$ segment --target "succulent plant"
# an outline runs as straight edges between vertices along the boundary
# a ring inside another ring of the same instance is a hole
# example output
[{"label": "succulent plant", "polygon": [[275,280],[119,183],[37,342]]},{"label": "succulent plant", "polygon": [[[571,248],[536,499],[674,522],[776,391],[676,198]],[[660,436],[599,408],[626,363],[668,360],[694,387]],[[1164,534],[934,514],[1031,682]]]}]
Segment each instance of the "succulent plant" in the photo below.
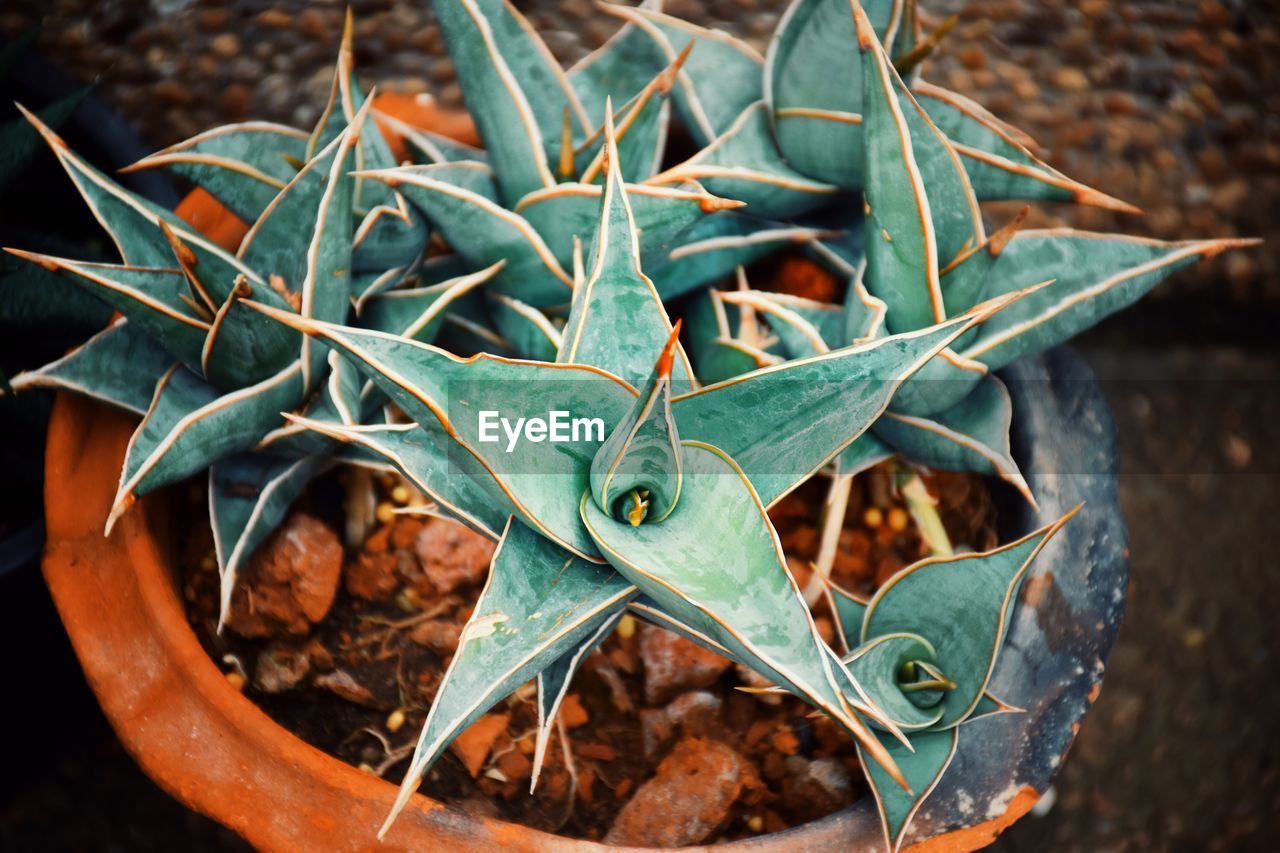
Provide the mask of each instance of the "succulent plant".
[{"label": "succulent plant", "polygon": [[[487,582],[438,690],[392,817],[451,740],[491,706],[537,675],[543,716],[537,756],[541,759],[555,708],[582,654],[605,635],[625,606],[709,644],[815,705],[849,732],[889,777],[907,784],[869,723],[904,737],[817,635],[812,617],[786,565],[766,509],[831,461],[875,419],[904,380],[948,344],[1021,295],[1017,293],[921,331],[825,352],[707,386],[697,386],[658,293],[641,269],[638,231],[620,169],[611,117],[606,113],[604,183],[589,273],[578,283],[556,362],[522,361],[482,354],[466,359],[402,337],[346,327],[264,305],[259,310],[333,348],[359,367],[416,423],[365,427],[295,418],[299,424],[383,457],[433,500],[442,512],[499,541]],[[566,441],[487,442],[482,415],[523,416],[538,411],[592,414],[603,421],[600,433]]]}]

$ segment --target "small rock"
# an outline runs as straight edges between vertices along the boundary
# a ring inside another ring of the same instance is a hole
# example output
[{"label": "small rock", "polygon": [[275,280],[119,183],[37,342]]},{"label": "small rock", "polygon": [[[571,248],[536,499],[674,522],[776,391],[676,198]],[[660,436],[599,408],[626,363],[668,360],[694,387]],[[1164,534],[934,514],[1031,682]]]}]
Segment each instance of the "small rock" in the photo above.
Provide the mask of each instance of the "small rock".
[{"label": "small rock", "polygon": [[640,652],[644,667],[644,688],[646,704],[661,705],[684,690],[709,687],[732,664],[728,659],[670,631],[652,626],[644,626],[640,634]]},{"label": "small rock", "polygon": [[561,704],[558,715],[559,720],[563,722],[567,728],[572,729],[583,725],[590,720],[588,713],[582,705],[576,693],[568,693]]},{"label": "small rock", "polygon": [[346,591],[355,598],[371,601],[388,601],[399,585],[395,572],[398,562],[396,555],[387,552],[377,553],[365,553],[361,554],[345,568],[343,580]]},{"label": "small rock", "polygon": [[462,629],[461,625],[451,620],[445,619],[435,619],[425,621],[413,627],[408,637],[412,642],[430,649],[437,654],[443,656],[451,655],[457,648]]},{"label": "small rock", "polygon": [[310,39],[321,42],[330,40],[331,34],[326,15],[318,9],[312,8],[307,8],[296,18],[296,25],[299,32]]},{"label": "small rock", "polygon": [[257,23],[265,27],[276,29],[287,29],[293,24],[293,16],[285,10],[272,8],[264,11],[255,16]]},{"label": "small rock", "polygon": [[486,714],[461,733],[451,744],[451,748],[462,762],[473,778],[478,776],[498,736],[506,730],[510,718],[509,714]]},{"label": "small rock", "polygon": [[799,756],[791,756],[785,760],[787,775],[783,784],[783,799],[788,808],[807,821],[829,814],[852,803],[855,798],[849,770],[836,758],[822,758],[811,761]]},{"label": "small rock", "polygon": [[295,688],[302,683],[311,671],[312,663],[305,650],[290,647],[279,644],[272,644],[258,654],[254,669],[253,682],[254,688],[263,693],[272,694],[282,693]]},{"label": "small rock", "polygon": [[304,634],[327,614],[336,595],[342,564],[343,550],[337,535],[318,519],[303,513],[295,513],[255,553],[244,570],[233,596],[227,626],[245,637],[267,637]]},{"label": "small rock", "polygon": [[435,519],[421,530],[414,542],[414,549],[424,577],[437,592],[447,593],[463,585],[474,585],[483,580],[494,551],[494,543],[459,523],[443,519]]},{"label": "small rock", "polygon": [[659,765],[655,776],[640,787],[619,813],[604,840],[605,844],[656,847],[677,847],[698,843],[713,833],[727,818],[732,805],[742,790],[744,761],[732,748],[720,742],[701,738],[688,738],[679,742]]},{"label": "small rock", "polygon": [[338,669],[315,678],[314,685],[319,688],[328,690],[341,698],[358,705],[369,707],[376,707],[377,703],[370,691],[354,679],[348,672]]},{"label": "small rock", "polygon": [[644,709],[640,711],[640,718],[645,754],[653,755],[677,734],[684,736],[694,736],[705,735],[716,717],[720,713],[723,703],[719,697],[706,691],[694,691],[682,694],[665,707],[658,709]]},{"label": "small rock", "polygon": [[229,59],[234,57],[240,52],[240,43],[238,38],[232,33],[222,33],[211,40],[210,46],[214,54],[225,59]]}]

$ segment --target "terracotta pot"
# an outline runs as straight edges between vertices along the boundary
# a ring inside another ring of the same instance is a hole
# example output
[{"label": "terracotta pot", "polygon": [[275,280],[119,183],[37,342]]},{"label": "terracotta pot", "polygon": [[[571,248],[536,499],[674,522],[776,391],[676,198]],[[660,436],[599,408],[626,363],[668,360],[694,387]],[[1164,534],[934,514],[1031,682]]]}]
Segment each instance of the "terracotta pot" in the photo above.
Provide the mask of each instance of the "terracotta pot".
[{"label": "terracotta pot", "polygon": [[[191,808],[212,817],[263,850],[429,850],[503,847],[516,850],[599,850],[599,845],[563,839],[504,822],[470,817],[418,795],[381,845],[374,836],[395,795],[395,788],[313,748],[277,724],[225,680],[188,625],[176,587],[169,539],[173,535],[164,494],[145,497],[122,518],[109,539],[101,536],[133,420],[82,398],[59,397],[49,433],[46,480],[47,543],[44,574],[90,685],[127,750],[158,785]],[[1015,401],[1014,450],[1042,505],[1039,516],[1014,499],[1001,507],[1002,539],[1031,528],[1085,499],[1088,505],[1044,551],[1025,586],[991,687],[998,696],[1028,710],[1023,714],[1000,715],[969,724],[951,768],[914,823],[912,851],[967,851],[983,846],[1029,809],[1048,786],[1101,684],[1102,671],[1122,615],[1127,576],[1126,535],[1116,500],[1115,448],[1110,415],[1091,375],[1077,356],[1061,351],[1005,372]],[[738,844],[758,850],[879,850],[880,826],[872,803],[865,799],[839,814],[781,833]]]}]

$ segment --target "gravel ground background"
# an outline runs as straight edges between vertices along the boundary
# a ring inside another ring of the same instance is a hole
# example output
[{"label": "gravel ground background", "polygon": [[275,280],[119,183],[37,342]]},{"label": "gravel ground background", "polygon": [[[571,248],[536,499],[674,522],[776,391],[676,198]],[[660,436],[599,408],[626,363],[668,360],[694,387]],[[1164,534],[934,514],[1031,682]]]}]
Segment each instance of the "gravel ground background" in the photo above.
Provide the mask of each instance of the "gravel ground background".
[{"label": "gravel ground background", "polygon": [[[1023,819],[996,844],[1003,851],[1268,850],[1280,829],[1280,694],[1273,671],[1280,656],[1274,613],[1280,594],[1270,519],[1280,500],[1280,459],[1273,436],[1280,416],[1280,360],[1275,330],[1280,311],[1280,10],[1274,2],[1166,0],[1137,3],[936,0],[928,5],[936,20],[956,11],[962,20],[926,74],[977,99],[1039,139],[1051,164],[1148,210],[1141,219],[1055,205],[1036,212],[1039,220],[1163,237],[1255,235],[1269,238],[1262,250],[1228,254],[1164,285],[1143,304],[1108,322],[1082,340],[1116,410],[1122,437],[1122,500],[1132,533],[1133,575],[1127,616],[1103,691],[1059,780],[1048,815]],[[254,2],[7,0],[0,11],[0,38],[42,21],[41,49],[76,78],[98,81],[98,91],[157,148],[219,123],[254,116],[308,127],[324,101],[343,8],[341,3],[277,4]],[[0,649],[24,642],[43,654],[9,672],[9,683],[37,685],[51,707],[22,708],[0,796],[0,849],[242,850],[236,838],[171,802],[140,775],[93,711],[63,637],[9,637],[0,618]],[[457,102],[460,96],[428,5],[356,0],[357,58],[365,81]],[[572,61],[608,37],[615,24],[580,0],[519,2],[562,61]],[[732,30],[763,47],[782,7],[778,0],[667,0],[670,12]],[[47,604],[36,586],[20,600]]]}]

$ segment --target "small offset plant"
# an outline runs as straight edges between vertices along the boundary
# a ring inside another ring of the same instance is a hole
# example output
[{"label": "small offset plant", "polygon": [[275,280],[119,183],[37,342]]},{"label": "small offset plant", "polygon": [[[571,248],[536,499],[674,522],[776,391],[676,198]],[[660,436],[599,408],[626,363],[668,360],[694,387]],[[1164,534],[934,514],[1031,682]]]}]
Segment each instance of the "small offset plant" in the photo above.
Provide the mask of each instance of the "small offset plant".
[{"label": "small offset plant", "polygon": [[[1012,709],[987,691],[1019,585],[1035,556],[1067,517],[991,553],[956,555],[929,533],[930,516],[916,466],[997,475],[1035,500],[1009,449],[1010,397],[993,370],[1057,344],[1138,298],[1174,269],[1243,241],[1168,243],[1065,230],[1021,231],[1021,217],[989,234],[979,202],[1004,198],[1130,207],[1064,176],[1029,153],[1026,137],[964,98],[919,79],[916,70],[942,34],[924,35],[913,0],[794,0],[764,58],[739,40],[662,14],[658,3],[604,7],[626,23],[604,46],[565,73],[518,11],[502,0],[436,0],[435,8],[484,151],[377,114],[354,77],[349,20],[327,108],[311,133],[258,121],[212,129],[136,164],[168,168],[206,190],[252,226],[235,253],[225,252],[174,215],[132,195],[80,159],[30,115],[119,249],[122,264],[94,264],[9,250],[78,281],[124,316],[62,360],[14,378],[12,388],[51,387],[87,394],[140,415],[107,529],[136,496],[206,469],[225,619],[238,571],[314,476],[340,462],[394,467],[450,517],[499,542],[485,587],[442,682],[387,826],[452,739],[494,704],[536,677],[541,711],[534,766],[541,766],[557,711],[579,664],[628,610],[725,655],[830,716],[856,740],[893,849],[943,773],[969,720]],[[894,455],[902,459],[900,485],[938,556],[900,571],[869,602],[824,584],[849,648],[842,659],[818,637],[806,598],[791,577],[766,510],[817,473],[833,476],[817,578],[826,578],[853,474]],[[750,288],[744,267],[780,248],[806,252],[847,284],[840,306]],[[481,412],[529,415],[533,410],[599,417],[605,432],[576,441],[489,442],[480,430]],[[669,163],[667,135],[677,121],[699,150],[683,162]],[[375,119],[404,139],[418,164],[397,164]]]}]

